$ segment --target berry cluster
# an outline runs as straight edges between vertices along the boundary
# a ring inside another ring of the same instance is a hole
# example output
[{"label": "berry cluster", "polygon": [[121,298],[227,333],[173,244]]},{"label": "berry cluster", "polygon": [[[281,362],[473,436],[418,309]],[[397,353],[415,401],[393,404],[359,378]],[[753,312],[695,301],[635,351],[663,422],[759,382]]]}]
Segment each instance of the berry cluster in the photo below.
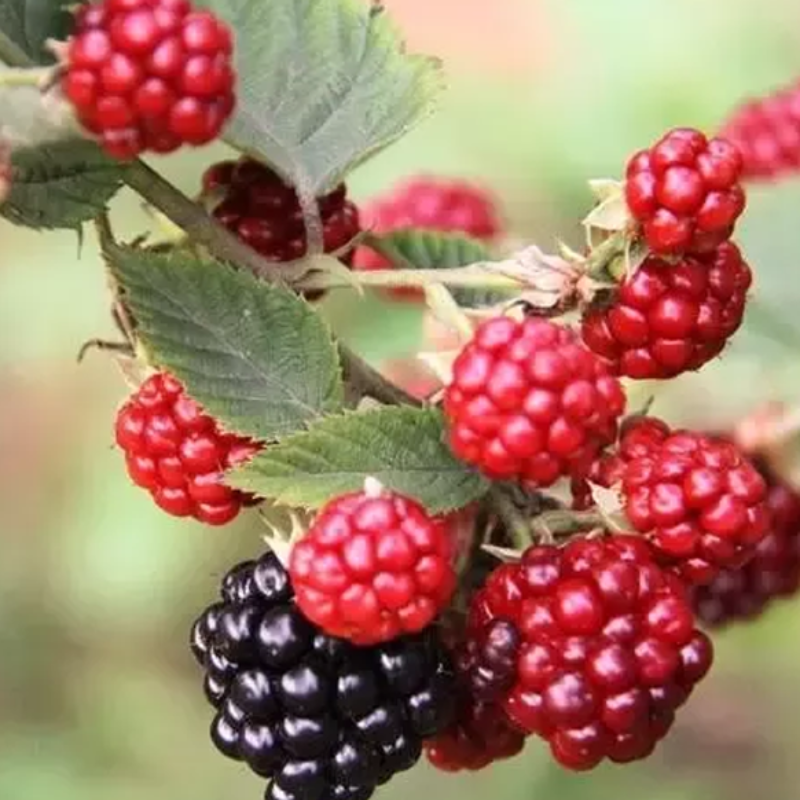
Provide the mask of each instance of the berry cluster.
[{"label": "berry cluster", "polygon": [[244,761],[255,773],[270,780],[266,800],[364,800],[394,775],[413,766],[421,755],[422,741],[446,728],[452,714],[453,678],[451,666],[434,629],[378,646],[360,648],[326,634],[306,619],[295,604],[289,575],[271,552],[254,561],[237,565],[222,579],[221,600],[204,611],[193,627],[191,638],[192,651],[205,670],[205,693],[217,712],[210,729],[214,745],[228,757]]},{"label": "berry cluster", "polygon": [[747,102],[733,113],[723,126],[720,135],[735,145],[743,157],[743,177],[752,180],[767,180],[797,173],[800,168],[800,84],[795,84],[765,97]]},{"label": "berry cluster", "polygon": [[682,254],[712,251],[731,236],[735,222],[744,210],[745,196],[739,184],[742,168],[742,157],[735,146],[723,139],[707,139],[700,131],[680,127],[669,132],[650,148],[634,155],[626,167],[625,198],[631,214],[642,227],[642,233],[650,250],[657,254]]},{"label": "berry cluster", "polygon": [[774,601],[795,595],[800,589],[800,495],[796,490],[779,480],[766,468],[762,466],[761,471],[768,484],[766,504],[770,513],[770,530],[756,548],[754,556],[741,568],[722,570],[708,586],[695,587],[692,598],[697,617],[709,628],[718,628],[738,620],[752,619],[761,615]]},{"label": "berry cluster", "polygon": [[135,484],[149,491],[158,506],[171,515],[182,517],[190,516],[209,525],[223,525],[235,518],[242,506],[257,502],[250,496],[230,488],[223,483],[224,472],[248,460],[260,449],[259,445],[246,438],[222,432],[213,418],[204,413],[184,391],[180,383],[167,373],[156,373],[147,379],[119,410],[116,422],[116,443],[124,451],[129,475]]},{"label": "berry cluster", "polygon": [[611,304],[597,303],[583,316],[582,337],[589,348],[601,356],[615,373],[637,379],[663,379],[696,370],[718,355],[741,325],[752,275],[737,246],[726,241],[708,253],[683,256],[673,264],[655,256],[648,257],[629,279],[623,280]]},{"label": "berry cluster", "polygon": [[623,428],[617,453],[606,457],[594,466],[590,477],[604,486],[619,485],[626,516],[633,528],[649,538],[661,562],[675,571],[690,585],[708,584],[723,569],[738,569],[753,557],[757,547],[767,534],[770,522],[766,483],[757,469],[734,444],[720,438],[689,431],[672,431],[663,421],[646,418],[633,418]]},{"label": "berry cluster", "polygon": [[[306,231],[302,212],[296,192],[266,165],[247,157],[243,157],[237,161],[226,161],[211,165],[203,176],[203,194],[214,196],[213,215],[226,227],[263,256],[278,262],[286,262],[302,258],[307,248]],[[359,232],[359,214],[355,205],[347,200],[346,189],[343,184],[318,200],[318,208],[323,227],[323,241],[325,252],[331,253],[343,250]]]},{"label": "berry cluster", "polygon": [[203,145],[215,140],[235,107],[235,76],[232,64],[232,38],[227,26],[206,10],[194,10],[188,0],[103,0],[99,3],[80,5],[75,13],[75,27],[65,55],[63,89],[83,127],[98,137],[105,150],[116,158],[129,159],[145,151],[169,153],[184,144]]},{"label": "berry cluster", "polygon": [[537,546],[527,550],[518,564],[508,564],[496,570],[472,602],[469,623],[472,637],[479,637],[499,621],[512,630],[504,635],[505,649],[514,668],[511,680],[494,681],[495,701],[501,704],[509,721],[520,731],[547,739],[557,761],[573,770],[591,769],[605,758],[621,763],[646,757],[671,727],[676,712],[712,664],[711,642],[695,628],[689,600],[678,580],[657,565],[646,542],[637,537],[619,535],[609,538],[571,540],[565,547]]},{"label": "berry cluster", "polygon": [[388,641],[399,635],[417,632],[428,626],[447,604],[455,587],[451,548],[446,521],[429,517],[421,506],[407,498],[384,492],[377,486],[374,491],[359,492],[336,498],[321,510],[307,534],[292,550],[290,568],[298,605],[306,617],[330,633],[360,644]]},{"label": "berry cluster", "polygon": [[[217,712],[210,731],[217,748],[269,780],[267,800],[365,800],[394,774],[412,766],[423,752],[442,771],[478,770],[519,753],[529,735],[545,739],[558,763],[572,770],[590,770],[605,760],[622,763],[647,757],[672,726],[677,712],[712,665],[712,645],[695,618],[710,626],[758,613],[772,600],[800,587],[800,497],[725,438],[680,430],[647,415],[622,419],[627,401],[619,377],[667,379],[700,368],[721,352],[742,322],[752,273],[731,236],[744,204],[741,156],[732,144],[679,128],[631,159],[621,193],[610,198],[609,209],[628,204],[623,230],[607,233],[596,253],[551,260],[547,277],[568,281],[555,306],[536,307],[536,285],[511,309],[474,310],[458,322],[480,321],[453,360],[450,381],[430,405],[441,405],[444,437],[455,458],[482,474],[487,492],[473,503],[442,518],[364,474],[364,489],[331,497],[304,531],[294,531],[284,566],[273,553],[234,567],[222,580],[221,599],[206,610],[192,629],[192,649],[205,670],[205,693]],[[177,380],[161,372],[148,379],[120,410],[116,433],[131,475],[167,512],[222,525],[255,499],[225,485],[224,474],[264,446],[223,429],[188,397]],[[310,246],[298,194],[269,167],[246,156],[214,164],[203,174],[202,199],[216,219],[259,253],[279,263],[302,259]],[[378,234],[406,227],[462,232],[489,242],[501,232],[489,198],[463,183],[418,179],[370,208],[364,218]],[[392,266],[363,246],[347,252],[359,231],[359,214],[342,184],[317,200],[324,250],[365,271]],[[104,12],[163,19],[185,7],[184,0],[105,1]],[[601,494],[594,498],[593,484],[618,492],[621,509],[613,526]],[[543,492],[562,479],[573,487],[573,510]],[[580,332],[546,318],[564,310],[581,312]],[[619,278],[620,255],[634,252],[644,257]],[[91,6],[81,19],[102,18]],[[485,562],[500,551],[505,563]]]},{"label": "berry cluster", "polygon": [[492,479],[518,479],[533,487],[548,487],[560,477],[586,470],[601,448],[615,440],[617,420],[624,410],[625,400],[622,388],[598,357],[582,346],[571,330],[534,317],[519,322],[507,317],[495,317],[482,324],[454,362],[452,383],[445,389],[444,406],[452,449],[462,460],[475,465]]}]

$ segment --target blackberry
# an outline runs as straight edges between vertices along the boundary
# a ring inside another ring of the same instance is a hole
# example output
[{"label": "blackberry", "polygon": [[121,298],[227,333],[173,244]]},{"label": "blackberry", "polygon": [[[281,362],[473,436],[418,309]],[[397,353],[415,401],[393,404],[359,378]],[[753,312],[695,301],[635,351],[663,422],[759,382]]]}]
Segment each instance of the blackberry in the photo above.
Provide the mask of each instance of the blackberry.
[{"label": "blackberry", "polygon": [[245,762],[256,774],[269,779],[266,800],[364,800],[396,773],[414,765],[420,757],[423,740],[439,734],[449,724],[453,711],[454,677],[450,661],[434,628],[376,646],[360,647],[325,634],[305,618],[295,604],[289,576],[276,557],[268,552],[256,561],[247,561],[232,568],[221,581],[221,600],[208,607],[193,626],[189,642],[194,656],[206,671],[204,690],[209,701],[217,710],[211,725],[211,738],[218,750],[228,757]]}]

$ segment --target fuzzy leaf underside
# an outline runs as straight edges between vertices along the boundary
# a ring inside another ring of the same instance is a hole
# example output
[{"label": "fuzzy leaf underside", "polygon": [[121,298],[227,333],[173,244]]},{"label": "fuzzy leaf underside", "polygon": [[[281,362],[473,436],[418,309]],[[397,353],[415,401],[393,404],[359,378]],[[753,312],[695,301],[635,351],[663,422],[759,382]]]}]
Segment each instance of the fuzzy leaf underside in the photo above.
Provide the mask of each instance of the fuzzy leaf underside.
[{"label": "fuzzy leaf underside", "polygon": [[200,3],[229,22],[236,35],[235,58],[239,77],[237,109],[224,137],[235,148],[263,158],[310,197],[338,183],[348,171],[395,140],[430,113],[442,86],[439,64],[434,59],[406,53],[396,30],[384,11],[361,0],[204,0]]}]

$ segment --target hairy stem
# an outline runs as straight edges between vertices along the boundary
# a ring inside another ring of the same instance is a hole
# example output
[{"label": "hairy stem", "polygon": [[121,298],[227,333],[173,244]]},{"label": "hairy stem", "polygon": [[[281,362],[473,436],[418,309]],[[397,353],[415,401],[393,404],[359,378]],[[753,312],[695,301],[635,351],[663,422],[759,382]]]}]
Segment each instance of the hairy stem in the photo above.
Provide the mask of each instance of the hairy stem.
[{"label": "hairy stem", "polygon": [[531,532],[532,534],[531,523],[517,507],[512,500],[500,486],[495,485],[490,491],[489,496],[492,506],[506,527],[507,532],[515,547],[523,551],[531,545],[532,541]]},{"label": "hairy stem", "polygon": [[295,188],[303,219],[306,236],[306,252],[309,256],[321,254],[325,251],[323,226],[318,201],[313,191],[309,192],[305,186],[296,186]]}]

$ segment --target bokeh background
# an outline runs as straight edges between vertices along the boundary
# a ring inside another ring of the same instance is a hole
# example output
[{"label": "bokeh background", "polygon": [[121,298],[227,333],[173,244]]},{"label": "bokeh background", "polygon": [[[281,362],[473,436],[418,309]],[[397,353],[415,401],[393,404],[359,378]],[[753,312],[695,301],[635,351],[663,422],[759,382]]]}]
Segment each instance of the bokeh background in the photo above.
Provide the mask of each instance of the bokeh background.
[{"label": "bokeh background", "polygon": [[[210,715],[184,641],[195,614],[212,599],[218,579],[231,563],[259,548],[258,521],[252,517],[219,531],[168,518],[127,481],[110,433],[114,413],[126,390],[113,360],[94,353],[79,368],[74,357],[83,340],[113,333],[102,270],[91,233],[81,245],[72,234],[37,235],[2,223],[0,255],[0,797],[4,800],[230,800],[260,797],[262,783],[238,766],[217,756],[206,738]],[[439,115],[352,177],[351,192],[363,200],[406,174],[425,172],[479,178],[495,191],[514,230],[548,248],[556,237],[579,242],[578,221],[588,208],[587,178],[619,175],[625,156],[676,123],[713,129],[741,98],[779,86],[800,75],[800,4],[779,0],[385,0],[415,48],[444,57],[451,87]],[[673,734],[652,759],[640,765],[572,776],[551,765],[541,745],[532,740],[524,756],[475,777],[445,777],[424,766],[395,780],[382,796],[386,800],[414,793],[420,797],[573,800],[622,796],[667,800],[750,800],[755,793],[772,800],[800,797],[800,605],[787,602],[758,624],[720,635],[716,669],[681,715]],[[655,410],[673,420],[718,428],[764,399],[800,399],[800,278],[800,182],[754,189],[740,237],[758,278],[746,329],[719,362],[657,390]],[[339,330],[375,361],[413,351],[420,337],[418,311],[340,297],[328,309]],[[203,166],[227,153],[218,147],[158,164],[186,191],[195,192]],[[136,197],[121,195],[112,208],[120,233],[137,234],[150,224]]]}]

